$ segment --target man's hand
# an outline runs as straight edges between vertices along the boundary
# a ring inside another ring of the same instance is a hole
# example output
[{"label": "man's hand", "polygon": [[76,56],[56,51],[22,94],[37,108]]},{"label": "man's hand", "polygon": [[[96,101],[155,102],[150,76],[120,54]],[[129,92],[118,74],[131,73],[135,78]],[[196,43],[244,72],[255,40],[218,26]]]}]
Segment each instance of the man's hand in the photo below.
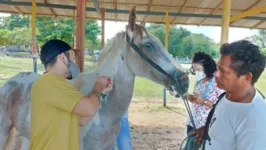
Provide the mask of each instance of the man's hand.
[{"label": "man's hand", "polygon": [[109,78],[107,79],[108,83],[106,88],[104,88],[102,92],[105,93],[109,92],[113,90],[113,82],[111,78]]},{"label": "man's hand", "polygon": [[177,94],[177,92],[175,91],[169,91],[169,92],[172,96],[176,96]]},{"label": "man's hand", "polygon": [[108,79],[108,77],[102,76],[97,75],[95,83],[93,90],[93,92],[101,93],[103,90],[104,89],[106,88],[109,82]]}]

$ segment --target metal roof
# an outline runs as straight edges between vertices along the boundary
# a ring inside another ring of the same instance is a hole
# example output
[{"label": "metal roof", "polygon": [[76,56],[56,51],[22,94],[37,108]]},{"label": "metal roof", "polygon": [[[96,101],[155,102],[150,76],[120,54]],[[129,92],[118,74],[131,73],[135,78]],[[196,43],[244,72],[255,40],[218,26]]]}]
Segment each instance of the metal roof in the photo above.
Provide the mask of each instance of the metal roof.
[{"label": "metal roof", "polygon": [[[99,0],[99,8],[106,8],[105,17],[106,20],[123,21],[128,21],[128,12],[133,6],[137,6],[137,21],[143,21],[151,23],[165,23],[164,17],[166,11],[169,11],[169,22],[172,24],[197,25],[202,26],[220,26],[221,24],[223,0]],[[61,17],[73,17],[76,6],[76,0],[36,0],[37,4],[37,15]],[[0,0],[0,12],[15,14],[31,15],[31,0]],[[239,20],[235,21],[230,24],[231,27],[239,27],[259,29],[266,29],[266,12],[265,11],[255,15],[246,17]],[[266,0],[232,0],[231,15],[235,15],[260,6],[266,5]],[[86,0],[86,15],[87,19],[93,19],[100,20],[101,17],[94,5],[95,0]]]}]

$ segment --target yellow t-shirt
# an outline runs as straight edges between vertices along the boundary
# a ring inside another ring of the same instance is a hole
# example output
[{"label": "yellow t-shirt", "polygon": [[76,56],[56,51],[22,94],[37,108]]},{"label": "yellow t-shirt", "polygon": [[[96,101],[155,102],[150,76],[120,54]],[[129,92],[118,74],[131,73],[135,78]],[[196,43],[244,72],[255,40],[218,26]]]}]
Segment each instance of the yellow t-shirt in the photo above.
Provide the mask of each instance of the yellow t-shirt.
[{"label": "yellow t-shirt", "polygon": [[30,138],[30,150],[79,150],[79,119],[78,115],[72,114],[72,110],[78,102],[83,96],[82,94],[63,78],[53,73],[48,73],[43,75],[35,81],[32,87],[31,92],[32,105],[31,106],[31,115]]}]

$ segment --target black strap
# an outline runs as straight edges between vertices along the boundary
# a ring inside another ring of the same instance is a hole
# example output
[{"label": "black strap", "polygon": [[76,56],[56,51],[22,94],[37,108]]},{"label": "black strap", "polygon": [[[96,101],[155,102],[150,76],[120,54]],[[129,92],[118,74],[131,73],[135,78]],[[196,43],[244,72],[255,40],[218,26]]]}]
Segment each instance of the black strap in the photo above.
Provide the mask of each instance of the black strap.
[{"label": "black strap", "polygon": [[133,38],[130,42],[130,38],[127,32],[126,33],[126,39],[127,41],[130,45],[142,58],[143,59],[154,68],[161,73],[165,75],[171,79],[174,80],[176,80],[164,70],[158,65],[156,63],[146,56],[144,52],[135,44],[134,40]]},{"label": "black strap", "polygon": [[265,98],[265,96],[257,89],[256,89],[260,94],[263,98],[264,100]]},{"label": "black strap", "polygon": [[226,92],[222,93],[218,98],[218,99],[214,105],[213,103],[213,106],[210,112],[209,112],[205,126],[205,127],[202,139],[203,146],[203,150],[205,149],[205,144],[207,139],[210,143],[210,139],[211,140],[208,133],[209,129],[209,126],[211,122],[211,120],[214,114],[215,109],[217,105],[224,96],[225,96]]}]

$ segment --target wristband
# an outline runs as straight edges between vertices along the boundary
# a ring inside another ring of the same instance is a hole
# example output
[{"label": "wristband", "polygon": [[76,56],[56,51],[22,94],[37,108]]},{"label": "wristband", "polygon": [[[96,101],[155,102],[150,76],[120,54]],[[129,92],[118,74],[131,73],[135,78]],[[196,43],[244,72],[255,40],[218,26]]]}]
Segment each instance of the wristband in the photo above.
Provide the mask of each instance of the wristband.
[{"label": "wristband", "polygon": [[101,98],[100,94],[96,92],[93,92],[91,93],[96,95],[99,102],[100,104],[101,102]]}]

